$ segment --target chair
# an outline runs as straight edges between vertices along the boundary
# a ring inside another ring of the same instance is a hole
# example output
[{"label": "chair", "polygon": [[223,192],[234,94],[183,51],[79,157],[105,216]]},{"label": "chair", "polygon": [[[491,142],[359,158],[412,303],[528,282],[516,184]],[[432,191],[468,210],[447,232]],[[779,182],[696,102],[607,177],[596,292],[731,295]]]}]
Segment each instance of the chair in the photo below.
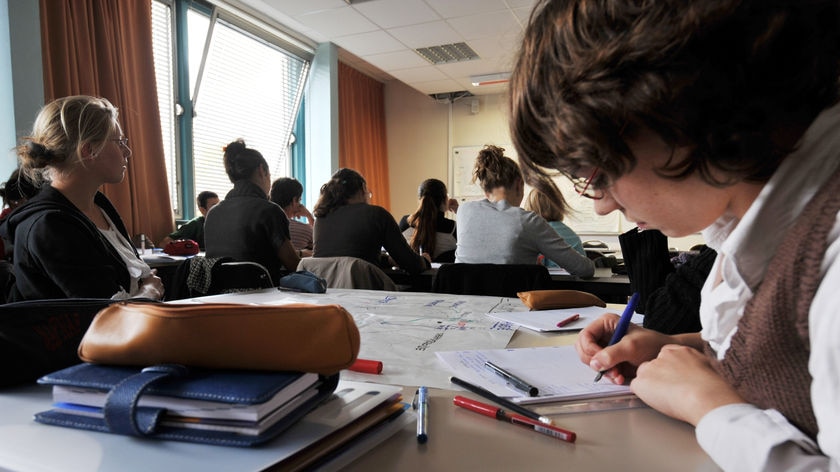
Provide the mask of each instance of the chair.
[{"label": "chair", "polygon": [[5,304],[11,295],[15,282],[15,277],[12,263],[6,260],[0,260],[0,304]]},{"label": "chair", "polygon": [[363,259],[346,256],[339,257],[309,257],[301,259],[297,269],[311,272],[327,280],[328,288],[342,288],[398,291],[397,285],[384,271],[377,266]]},{"label": "chair", "polygon": [[229,293],[239,291],[258,289],[271,288],[275,286],[269,273],[266,267],[259,263],[247,261],[230,261],[223,262],[213,267],[211,278],[210,288],[207,294],[212,294]]},{"label": "chair", "polygon": [[517,292],[551,288],[551,278],[546,266],[534,264],[478,264],[454,263],[452,264],[442,264],[438,270],[432,284],[432,292],[468,295],[485,295],[505,297],[516,297]]}]

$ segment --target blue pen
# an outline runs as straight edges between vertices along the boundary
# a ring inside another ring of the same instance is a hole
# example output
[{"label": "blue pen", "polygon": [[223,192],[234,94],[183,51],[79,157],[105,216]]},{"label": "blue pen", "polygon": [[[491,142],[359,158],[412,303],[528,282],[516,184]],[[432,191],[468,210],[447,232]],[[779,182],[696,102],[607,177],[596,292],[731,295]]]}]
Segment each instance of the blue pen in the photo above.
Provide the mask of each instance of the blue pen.
[{"label": "blue pen", "polygon": [[[630,321],[634,313],[639,297],[639,293],[635,292],[631,297],[624,311],[621,316],[617,326],[607,346],[611,346],[619,342],[625,335],[628,329]],[[594,381],[598,383],[607,370],[602,370],[597,375]]]},{"label": "blue pen", "polygon": [[417,429],[416,434],[418,443],[422,444],[427,442],[428,436],[427,430],[428,416],[428,398],[427,387],[423,386],[420,386],[417,391],[413,407],[417,410]]}]

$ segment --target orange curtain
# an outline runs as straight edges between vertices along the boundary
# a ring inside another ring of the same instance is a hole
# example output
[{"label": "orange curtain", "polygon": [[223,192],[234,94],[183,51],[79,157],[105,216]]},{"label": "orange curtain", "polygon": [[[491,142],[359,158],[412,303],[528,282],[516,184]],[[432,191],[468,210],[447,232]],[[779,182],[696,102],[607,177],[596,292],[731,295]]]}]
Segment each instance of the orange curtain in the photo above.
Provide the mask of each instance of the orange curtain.
[{"label": "orange curtain", "polygon": [[126,180],[119,184],[107,184],[102,189],[118,210],[132,236],[142,233],[159,238],[173,231],[173,217],[168,188],[158,106],[152,45],[151,2],[147,0],[40,0],[40,9],[45,98],[47,102],[64,96],[84,94],[107,98],[120,110],[120,124],[132,150]]},{"label": "orange curtain", "polygon": [[339,63],[338,72],[339,112],[339,166],[356,170],[364,176],[369,189],[373,192],[372,203],[390,210],[390,196],[385,122],[384,91],[384,84],[343,63]]}]

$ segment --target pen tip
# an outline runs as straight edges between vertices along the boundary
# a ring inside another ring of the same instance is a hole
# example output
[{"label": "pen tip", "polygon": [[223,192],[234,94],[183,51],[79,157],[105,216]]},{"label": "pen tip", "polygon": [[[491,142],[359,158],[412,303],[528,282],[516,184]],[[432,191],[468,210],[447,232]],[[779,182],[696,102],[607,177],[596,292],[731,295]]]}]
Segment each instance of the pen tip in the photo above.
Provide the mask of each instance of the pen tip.
[{"label": "pen tip", "polygon": [[539,421],[545,424],[553,426],[555,425],[553,420],[550,418],[544,416],[540,416],[539,419]]},{"label": "pen tip", "polygon": [[599,372],[596,376],[594,380],[594,383],[596,383],[600,381],[603,376],[604,373],[603,372]]}]

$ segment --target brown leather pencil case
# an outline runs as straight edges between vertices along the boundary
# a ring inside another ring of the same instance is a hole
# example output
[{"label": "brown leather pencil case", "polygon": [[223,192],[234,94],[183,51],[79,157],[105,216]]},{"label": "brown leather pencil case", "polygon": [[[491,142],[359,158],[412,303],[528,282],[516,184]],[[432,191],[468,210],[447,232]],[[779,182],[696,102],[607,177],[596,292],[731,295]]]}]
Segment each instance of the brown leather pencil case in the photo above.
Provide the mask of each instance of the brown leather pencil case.
[{"label": "brown leather pencil case", "polygon": [[111,304],[96,315],[82,340],[78,352],[80,359],[92,363],[141,366],[170,363],[217,369],[242,369],[311,372],[330,375],[350,366],[356,359],[360,345],[359,331],[351,315],[339,305],[320,305],[300,304],[276,306],[216,303],[210,304],[176,304],[130,301]]},{"label": "brown leather pencil case", "polygon": [[524,304],[533,310],[573,308],[592,306],[606,307],[606,303],[598,297],[591,293],[574,290],[531,290],[533,291],[518,292],[517,295]]}]

